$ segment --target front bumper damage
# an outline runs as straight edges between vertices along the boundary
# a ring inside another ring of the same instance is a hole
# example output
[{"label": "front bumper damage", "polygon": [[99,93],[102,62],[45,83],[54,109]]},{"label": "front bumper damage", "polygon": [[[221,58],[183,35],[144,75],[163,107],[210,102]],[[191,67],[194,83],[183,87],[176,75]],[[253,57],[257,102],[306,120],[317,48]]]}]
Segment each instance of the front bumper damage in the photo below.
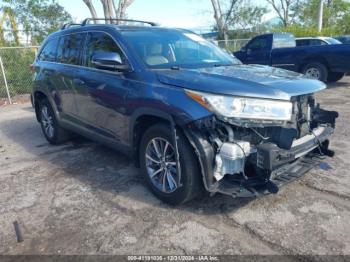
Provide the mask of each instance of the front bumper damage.
[{"label": "front bumper damage", "polygon": [[[230,141],[230,136],[237,133],[242,128],[228,127],[227,123],[222,123],[217,120],[203,120],[207,122],[204,126],[202,121],[198,124],[193,124],[184,129],[184,132],[197,153],[203,176],[203,182],[207,191],[213,194],[218,193],[229,195],[233,197],[256,197],[272,193],[277,193],[280,187],[303,176],[303,175],[316,166],[326,157],[332,157],[335,153],[329,149],[329,139],[334,131],[335,123],[338,113],[315,108],[314,113],[313,120],[309,122],[310,131],[307,134],[297,139],[294,138],[290,146],[285,146],[284,137],[282,136],[283,143],[264,141],[252,146],[248,156],[245,152],[246,144],[234,140]],[[244,155],[240,154],[234,153],[235,158],[223,159],[220,149],[223,144],[229,144],[228,148],[241,148]],[[224,126],[227,131],[226,140],[218,137],[217,132],[211,132],[219,125]],[[224,173],[231,169],[236,171],[236,173]],[[244,162],[237,162],[237,159],[244,159]],[[217,174],[224,170],[222,176]],[[222,169],[222,165],[226,165],[226,168]],[[240,172],[240,165],[244,166]]]}]

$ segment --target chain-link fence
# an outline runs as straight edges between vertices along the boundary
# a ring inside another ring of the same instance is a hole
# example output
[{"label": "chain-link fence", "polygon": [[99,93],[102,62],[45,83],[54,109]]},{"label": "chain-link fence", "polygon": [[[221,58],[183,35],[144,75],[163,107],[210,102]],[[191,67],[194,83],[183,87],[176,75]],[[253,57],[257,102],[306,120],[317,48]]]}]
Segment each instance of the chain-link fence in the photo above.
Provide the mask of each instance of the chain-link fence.
[{"label": "chain-link fence", "polygon": [[34,60],[36,54],[38,50],[37,45],[32,47],[0,47],[0,99],[9,99],[8,96],[13,97],[17,95],[25,94],[29,94],[31,92],[32,82],[32,73],[30,69],[30,64],[32,64]]},{"label": "chain-link fence", "polygon": [[243,46],[247,44],[250,39],[237,39],[233,40],[226,40],[228,41],[223,40],[217,41],[218,46],[222,48],[224,48],[231,52],[234,52],[240,50]]}]

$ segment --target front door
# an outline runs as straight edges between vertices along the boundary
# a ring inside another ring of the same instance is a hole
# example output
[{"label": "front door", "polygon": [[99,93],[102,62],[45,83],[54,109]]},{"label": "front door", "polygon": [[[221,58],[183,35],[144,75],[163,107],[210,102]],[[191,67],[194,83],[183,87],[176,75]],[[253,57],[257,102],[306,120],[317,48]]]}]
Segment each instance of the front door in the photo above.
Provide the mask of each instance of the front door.
[{"label": "front door", "polygon": [[80,70],[82,49],[85,39],[86,33],[74,33],[60,37],[57,53],[57,62],[58,62],[56,66],[58,69],[54,79],[56,88],[58,95],[59,102],[62,113],[62,117],[72,122],[76,122],[76,119],[78,112],[75,96],[76,93],[74,80],[76,75],[78,74]]},{"label": "front door", "polygon": [[77,102],[79,120],[88,128],[106,137],[121,143],[128,136],[126,111],[125,106],[125,99],[129,92],[130,88],[130,82],[128,76],[131,73],[125,73],[112,70],[104,70],[95,68],[92,63],[92,59],[94,55],[100,52],[108,52],[119,53],[122,58],[127,63],[125,56],[113,38],[109,35],[103,32],[90,32],[87,36],[82,63],[85,68],[78,73],[73,80],[76,93],[75,98]]},{"label": "front door", "polygon": [[269,65],[270,63],[270,59],[271,41],[268,35],[264,35],[264,36],[257,37],[253,39],[249,44],[248,42],[246,53],[246,59],[245,63],[248,64],[254,64]]}]

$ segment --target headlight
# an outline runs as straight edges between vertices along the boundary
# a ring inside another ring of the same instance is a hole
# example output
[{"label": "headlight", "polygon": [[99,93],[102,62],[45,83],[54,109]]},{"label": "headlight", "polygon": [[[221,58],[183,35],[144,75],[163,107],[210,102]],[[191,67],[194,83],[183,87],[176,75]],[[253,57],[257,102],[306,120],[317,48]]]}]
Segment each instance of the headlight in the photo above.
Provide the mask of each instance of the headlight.
[{"label": "headlight", "polygon": [[190,90],[186,90],[187,95],[205,107],[209,110],[212,111],[218,115],[228,118],[253,119],[264,120],[290,121],[292,114],[292,103],[288,101],[282,101],[263,99],[247,98],[212,94],[208,93],[199,92]]}]

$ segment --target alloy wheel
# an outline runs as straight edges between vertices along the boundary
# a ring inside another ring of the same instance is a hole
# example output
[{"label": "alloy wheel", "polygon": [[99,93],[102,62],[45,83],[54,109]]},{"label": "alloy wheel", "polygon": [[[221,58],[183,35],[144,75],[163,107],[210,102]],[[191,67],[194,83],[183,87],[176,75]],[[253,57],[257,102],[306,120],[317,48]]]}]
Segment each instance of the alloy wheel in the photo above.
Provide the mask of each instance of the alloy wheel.
[{"label": "alloy wheel", "polygon": [[54,134],[54,128],[53,117],[50,112],[47,106],[43,106],[41,109],[41,121],[44,128],[44,131],[46,135],[50,138],[53,138]]},{"label": "alloy wheel", "polygon": [[154,186],[159,190],[164,193],[171,193],[175,191],[178,187],[178,177],[176,160],[175,155],[175,151],[171,143],[165,139],[159,137],[151,140],[146,147],[146,151],[145,155],[147,172],[150,179]]},{"label": "alloy wheel", "polygon": [[319,80],[321,76],[320,70],[316,68],[312,67],[308,69],[307,69],[305,73],[305,74],[308,78],[313,79]]}]

